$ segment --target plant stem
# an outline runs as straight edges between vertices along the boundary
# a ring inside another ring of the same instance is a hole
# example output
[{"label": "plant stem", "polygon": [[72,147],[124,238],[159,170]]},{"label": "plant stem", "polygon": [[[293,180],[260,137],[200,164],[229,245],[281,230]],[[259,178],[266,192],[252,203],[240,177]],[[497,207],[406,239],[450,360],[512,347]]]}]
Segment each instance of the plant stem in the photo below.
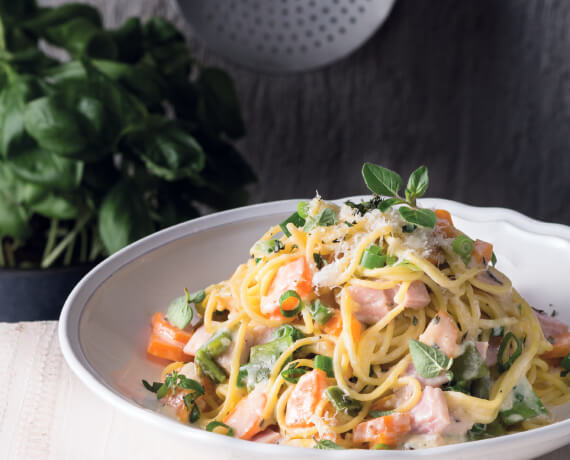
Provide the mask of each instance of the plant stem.
[{"label": "plant stem", "polygon": [[68,245],[64,256],[64,266],[69,266],[70,263],[72,258],[76,240],[77,238],[77,233],[72,239]]},{"label": "plant stem", "polygon": [[89,262],[93,261],[97,258],[101,251],[102,247],[101,242],[96,231],[93,232],[93,233],[91,250],[88,258]]},{"label": "plant stem", "polygon": [[45,246],[42,258],[42,265],[48,254],[52,251],[56,240],[58,229],[58,219],[52,218],[50,223],[50,227],[47,238],[46,246]]},{"label": "plant stem", "polygon": [[13,249],[12,245],[8,242],[6,244],[6,258],[7,266],[11,268],[15,267],[15,262],[14,258]]},{"label": "plant stem", "polygon": [[41,264],[41,268],[48,268],[59,256],[66,248],[75,238],[78,232],[84,227],[91,217],[91,214],[86,214],[79,220],[77,222],[74,228],[67,235],[51,252],[47,257],[43,259]]},{"label": "plant stem", "polygon": [[0,267],[5,267],[4,249],[4,245],[3,240],[4,239],[0,238]]},{"label": "plant stem", "polygon": [[87,230],[88,229],[84,228],[81,231],[81,236],[80,257],[80,261],[81,263],[85,263],[87,258],[88,242],[88,235]]}]

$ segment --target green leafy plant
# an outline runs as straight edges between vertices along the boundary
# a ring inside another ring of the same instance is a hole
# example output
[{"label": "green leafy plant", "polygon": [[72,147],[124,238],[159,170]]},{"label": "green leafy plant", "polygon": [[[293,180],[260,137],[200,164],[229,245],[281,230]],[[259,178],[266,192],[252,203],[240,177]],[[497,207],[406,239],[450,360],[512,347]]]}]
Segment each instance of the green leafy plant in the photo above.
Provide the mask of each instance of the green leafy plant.
[{"label": "green leafy plant", "polygon": [[[398,211],[403,219],[413,225],[431,228],[435,226],[437,219],[435,213],[431,210],[417,207],[416,200],[420,197],[424,195],[429,184],[429,180],[427,167],[421,166],[411,173],[405,190],[405,198],[400,196],[399,192],[402,187],[403,183],[401,176],[395,172],[377,165],[370,163],[364,163],[362,170],[362,174],[365,182],[370,191],[380,196],[384,196],[388,198],[378,203],[377,207],[383,212],[395,205],[402,204],[407,206],[401,206]],[[363,203],[364,213],[367,206]],[[352,207],[357,207],[353,203]]]},{"label": "green leafy plant", "polygon": [[[66,265],[97,260],[156,230],[198,216],[200,205],[220,210],[247,202],[246,184],[255,181],[255,175],[232,143],[245,132],[237,96],[231,78],[220,69],[205,67],[191,57],[182,34],[165,19],[156,16],[144,24],[137,18],[130,18],[116,31],[103,28],[99,11],[89,5],[70,3],[57,8],[39,8],[33,0],[10,1],[0,0],[0,266],[15,267]],[[61,61],[45,54],[40,43],[46,43],[68,57]]]}]

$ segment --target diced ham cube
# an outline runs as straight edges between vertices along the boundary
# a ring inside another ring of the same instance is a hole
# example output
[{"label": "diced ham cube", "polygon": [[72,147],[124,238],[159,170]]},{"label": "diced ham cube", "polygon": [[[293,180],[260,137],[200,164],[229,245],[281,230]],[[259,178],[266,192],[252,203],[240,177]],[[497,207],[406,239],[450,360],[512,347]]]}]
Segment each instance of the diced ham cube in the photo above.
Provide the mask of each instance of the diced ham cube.
[{"label": "diced ham cube", "polygon": [[281,441],[281,436],[279,432],[273,429],[269,428],[251,437],[251,441],[255,442],[271,444],[277,444]]},{"label": "diced ham cube", "polygon": [[486,365],[490,367],[497,364],[498,356],[498,352],[502,338],[500,337],[491,337],[487,351],[486,356],[484,356]]},{"label": "diced ham cube", "polygon": [[423,391],[422,396],[418,404],[410,411],[410,415],[412,424],[412,430],[418,433],[431,434],[441,433],[450,425],[451,421],[447,404],[443,391],[439,388],[434,388],[427,385]]},{"label": "diced ham cube", "polygon": [[533,310],[539,322],[542,329],[544,335],[546,339],[550,338],[554,338],[562,334],[567,333],[569,329],[568,325],[562,322],[557,320],[545,313],[540,312]]},{"label": "diced ham cube", "polygon": [[[399,289],[399,286],[387,289],[377,289],[354,285],[347,288],[351,299],[355,302],[356,306],[354,313],[355,317],[360,321],[367,324],[375,323],[381,320],[390,310],[395,305],[394,298]],[[430,302],[430,296],[424,283],[416,280],[410,284],[404,296],[403,303],[406,308],[420,309],[426,307]]]},{"label": "diced ham cube", "polygon": [[489,346],[489,342],[475,341],[474,343],[475,347],[483,359],[486,359]]},{"label": "diced ham cube", "polygon": [[448,313],[441,310],[436,315],[430,322],[424,333],[420,335],[419,340],[427,345],[432,346],[437,345],[442,352],[451,357],[456,356],[457,351],[457,341],[459,333],[459,330],[455,322]]},{"label": "diced ham cube", "polygon": [[184,348],[184,353],[185,353],[191,356],[195,356],[199,348],[207,342],[211,335],[206,330],[204,326],[200,326],[194,333],[190,339],[187,343]]},{"label": "diced ham cube", "polygon": [[355,317],[361,322],[369,324],[378,322],[387,314],[393,305],[394,297],[398,288],[384,289],[376,289],[354,285],[347,288],[350,296],[356,305],[356,310],[353,312]]},{"label": "diced ham cube", "polygon": [[411,283],[404,297],[403,302],[406,308],[419,309],[425,308],[429,304],[431,300],[425,284],[417,279]]}]

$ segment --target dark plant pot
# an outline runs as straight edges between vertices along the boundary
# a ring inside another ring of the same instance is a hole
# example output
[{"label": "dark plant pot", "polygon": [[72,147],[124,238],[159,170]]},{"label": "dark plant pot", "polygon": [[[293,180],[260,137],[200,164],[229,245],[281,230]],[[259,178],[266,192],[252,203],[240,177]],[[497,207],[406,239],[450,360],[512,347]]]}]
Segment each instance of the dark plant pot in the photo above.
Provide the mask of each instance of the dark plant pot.
[{"label": "dark plant pot", "polygon": [[0,269],[0,322],[11,322],[41,320],[54,320],[58,318],[66,298],[77,283],[94,265],[89,264],[79,266],[49,269],[45,270],[7,269]]}]

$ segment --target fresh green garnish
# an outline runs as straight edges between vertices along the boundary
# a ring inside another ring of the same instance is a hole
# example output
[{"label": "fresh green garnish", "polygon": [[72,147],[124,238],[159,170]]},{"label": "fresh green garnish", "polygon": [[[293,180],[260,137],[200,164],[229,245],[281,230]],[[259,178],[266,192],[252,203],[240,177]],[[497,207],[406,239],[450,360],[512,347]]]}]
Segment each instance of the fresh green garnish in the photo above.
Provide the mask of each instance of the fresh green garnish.
[{"label": "fresh green garnish", "polygon": [[195,403],[194,403],[191,408],[189,414],[189,421],[190,423],[194,423],[198,421],[200,419],[201,415],[200,410],[197,404]]},{"label": "fresh green garnish", "polygon": [[363,201],[357,204],[349,200],[344,203],[351,208],[356,210],[361,216],[374,209],[380,209],[383,202],[381,196],[374,196],[371,200],[367,201]]},{"label": "fresh green garnish", "polygon": [[281,241],[276,239],[268,240],[258,242],[254,247],[253,251],[255,255],[267,254],[276,253],[284,249],[284,245]]},{"label": "fresh green garnish", "polygon": [[491,262],[493,267],[495,267],[495,266],[497,262],[497,258],[494,252],[492,252]]},{"label": "fresh green garnish", "polygon": [[452,247],[453,251],[459,255],[462,259],[466,266],[468,265],[471,259],[471,255],[474,247],[474,243],[472,239],[464,235],[459,235],[453,240]]},{"label": "fresh green garnish", "polygon": [[560,375],[562,376],[560,377],[565,377],[570,371],[570,354],[568,354],[561,360],[561,364],[560,365],[563,370]]},{"label": "fresh green garnish", "polygon": [[158,393],[157,392],[163,384],[161,383],[163,382],[153,382],[152,385],[147,381],[143,379],[142,382],[144,387],[149,391],[154,393]]},{"label": "fresh green garnish", "polygon": [[184,287],[185,296],[179,297],[172,302],[169,306],[167,312],[167,318],[170,323],[178,328],[183,329],[190,323],[193,317],[194,312],[190,304],[190,295],[187,289]]},{"label": "fresh green garnish", "polygon": [[491,335],[493,337],[502,337],[504,334],[504,326],[502,326],[498,327],[492,328]]},{"label": "fresh green garnish", "polygon": [[314,359],[315,368],[324,371],[329,378],[333,378],[334,376],[333,363],[332,358],[322,355],[316,355]]},{"label": "fresh green garnish", "polygon": [[[282,294],[279,300],[281,314],[285,317],[292,317],[297,315],[301,311],[304,306],[304,304],[297,292],[293,290],[289,290]],[[291,303],[291,301],[287,299],[294,299],[293,303],[296,299],[295,308],[283,308]]]},{"label": "fresh green garnish", "polygon": [[497,364],[500,371],[503,372],[507,371],[518,357],[522,354],[522,345],[520,341],[512,332],[508,332],[504,337],[499,347],[497,359]]},{"label": "fresh green garnish", "polygon": [[297,208],[297,212],[300,217],[304,219],[308,217],[309,208],[310,206],[309,202],[305,201],[300,201],[298,204]]},{"label": "fresh green garnish", "polygon": [[465,346],[464,352],[459,356],[455,358],[451,367],[454,377],[458,381],[469,381],[481,378],[489,375],[489,370],[484,360],[472,342],[468,342]]},{"label": "fresh green garnish", "polygon": [[326,264],[326,262],[319,253],[313,253],[313,258],[317,267],[319,270],[323,268]]},{"label": "fresh green garnish", "polygon": [[195,357],[195,362],[200,368],[204,374],[211,378],[214,382],[219,383],[223,383],[228,379],[225,373],[207,353],[203,350],[199,349]]},{"label": "fresh green garnish", "polygon": [[282,354],[286,350],[294,343],[294,333],[288,333],[280,337],[278,337],[267,343],[253,346],[250,351],[250,360],[247,364],[240,366],[240,371],[238,377],[238,386],[242,386],[247,385],[249,392],[254,388],[256,384],[268,379],[275,364]]},{"label": "fresh green garnish", "polygon": [[338,217],[335,211],[331,208],[323,208],[317,215],[313,217],[309,216],[306,220],[305,224],[303,228],[304,232],[309,232],[317,226],[327,226],[336,225],[338,222]]},{"label": "fresh green garnish", "polygon": [[330,308],[319,299],[315,299],[309,306],[309,311],[314,321],[321,325],[321,326],[328,322],[333,315],[334,314],[334,310]]},{"label": "fresh green garnish", "polygon": [[[165,382],[156,390],[157,399],[161,399],[167,395],[169,391],[178,388],[194,391],[189,395],[194,395],[194,400],[205,393],[203,386],[198,382],[183,375],[178,373],[177,371],[174,371],[165,378]],[[152,388],[149,388],[145,385],[149,390],[154,392],[157,382],[154,382]]]},{"label": "fresh green garnish", "polygon": [[325,397],[329,400],[335,409],[339,412],[343,412],[353,416],[357,415],[362,408],[362,404],[358,401],[353,399],[338,386],[331,386],[326,389],[324,393]]},{"label": "fresh green garnish", "polygon": [[310,370],[308,367],[302,366],[297,367],[296,363],[292,363],[286,369],[281,372],[281,376],[288,382],[296,384],[301,376],[308,372]]},{"label": "fresh green garnish", "polygon": [[475,440],[486,439],[506,434],[505,430],[499,419],[497,419],[491,423],[486,425],[478,423],[474,424],[471,429],[467,432],[467,436],[469,440]]},{"label": "fresh green garnish", "polygon": [[383,410],[385,411],[371,410],[368,415],[373,418],[377,418],[393,414],[394,412],[394,410]]},{"label": "fresh green garnish", "polygon": [[442,371],[446,371],[450,369],[453,363],[453,359],[448,357],[447,355],[435,347],[429,346],[415,339],[411,339],[409,342],[409,348],[416,371],[421,376],[425,378],[430,378],[438,376]]},{"label": "fresh green garnish", "polygon": [[378,246],[373,244],[364,250],[360,261],[360,265],[364,268],[371,269],[380,268],[386,265],[387,256],[382,253],[382,248]]},{"label": "fresh green garnish", "polygon": [[527,378],[523,375],[511,391],[506,397],[501,406],[499,411],[499,415],[503,424],[508,425],[519,423],[529,418],[532,418],[547,413],[542,401],[538,398]]},{"label": "fresh green garnish", "polygon": [[201,350],[205,353],[212,358],[216,358],[230,347],[232,340],[231,334],[226,330],[219,330],[201,346],[199,350]]},{"label": "fresh green garnish", "polygon": [[229,437],[233,437],[234,433],[234,429],[231,427],[221,422],[217,421],[212,421],[206,426],[206,430],[210,432],[212,432],[215,428],[220,427],[225,428],[227,433],[223,433]]},{"label": "fresh green garnish", "polygon": [[289,324],[286,324],[281,326],[277,329],[273,335],[273,339],[277,339],[285,337],[291,337],[293,342],[298,340],[304,338],[304,334],[300,330]]},{"label": "fresh green garnish", "polygon": [[380,166],[369,163],[364,163],[362,170],[362,174],[367,187],[375,194],[389,197],[389,199],[384,201],[379,204],[379,208],[384,212],[390,207],[397,204],[404,204],[408,206],[399,207],[399,212],[403,219],[412,224],[433,229],[437,220],[435,213],[430,210],[416,207],[416,200],[425,194],[429,183],[428,172],[426,166],[421,166],[411,174],[405,191],[405,199],[399,195],[399,191],[403,185],[402,178],[396,173]]},{"label": "fresh green garnish", "polygon": [[305,224],[305,220],[304,218],[300,216],[298,212],[295,212],[290,216],[279,224],[283,232],[287,237],[291,237],[291,233],[287,230],[286,226],[288,223],[292,223],[297,227],[303,227]]},{"label": "fresh green garnish", "polygon": [[390,450],[392,449],[389,445],[382,443],[377,443],[371,448],[374,450]]},{"label": "fresh green garnish", "polygon": [[337,450],[341,450],[345,449],[344,447],[329,440],[320,440],[315,443],[314,449],[319,449],[328,450],[332,449]]}]

